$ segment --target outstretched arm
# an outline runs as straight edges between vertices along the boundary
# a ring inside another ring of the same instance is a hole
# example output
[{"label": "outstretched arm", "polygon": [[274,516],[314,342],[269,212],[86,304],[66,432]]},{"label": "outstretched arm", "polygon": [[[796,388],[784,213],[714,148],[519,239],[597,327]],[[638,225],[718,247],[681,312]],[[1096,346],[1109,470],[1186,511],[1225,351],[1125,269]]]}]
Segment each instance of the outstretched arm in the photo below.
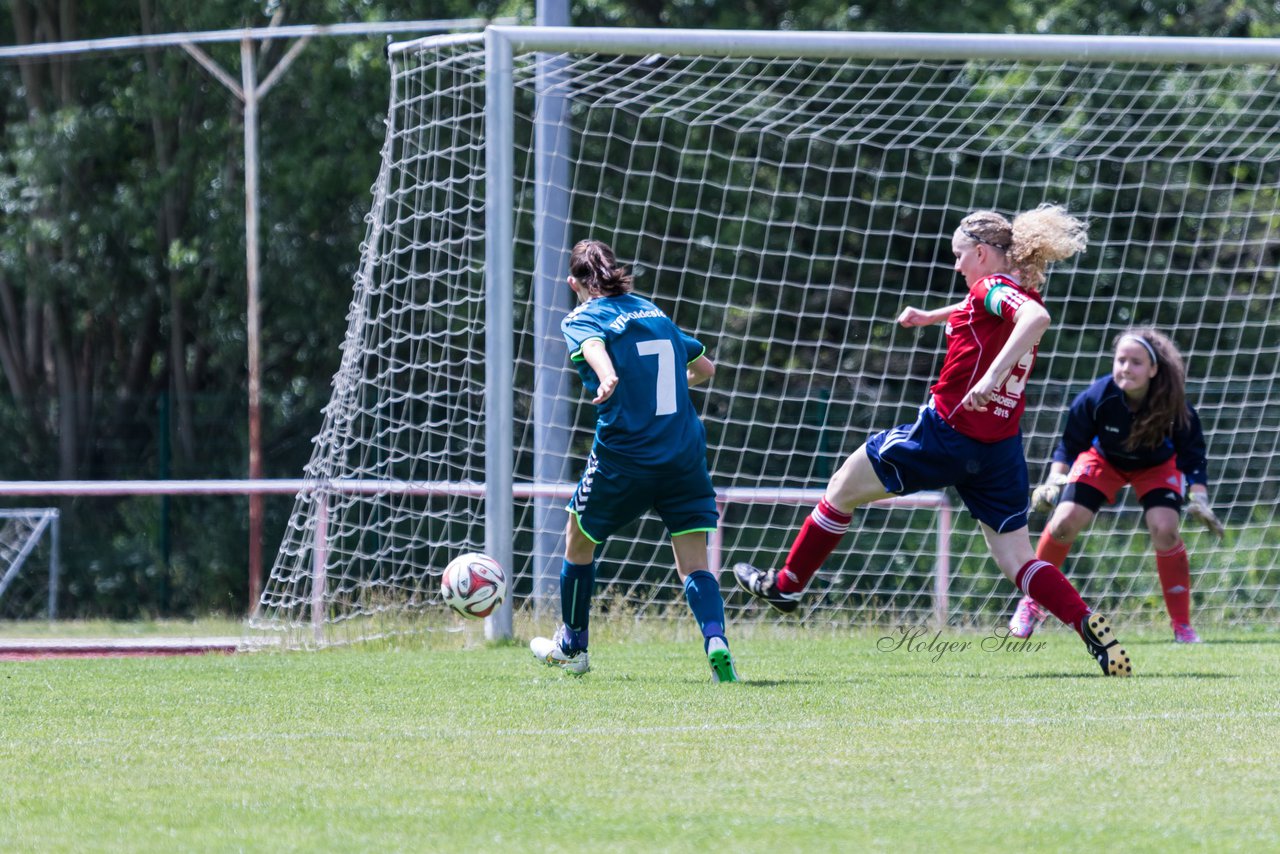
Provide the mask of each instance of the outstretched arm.
[{"label": "outstretched arm", "polygon": [[954,304],[930,311],[910,306],[904,309],[897,319],[898,323],[904,327],[910,328],[935,324],[947,319],[953,313],[963,307],[965,302],[961,301]]}]

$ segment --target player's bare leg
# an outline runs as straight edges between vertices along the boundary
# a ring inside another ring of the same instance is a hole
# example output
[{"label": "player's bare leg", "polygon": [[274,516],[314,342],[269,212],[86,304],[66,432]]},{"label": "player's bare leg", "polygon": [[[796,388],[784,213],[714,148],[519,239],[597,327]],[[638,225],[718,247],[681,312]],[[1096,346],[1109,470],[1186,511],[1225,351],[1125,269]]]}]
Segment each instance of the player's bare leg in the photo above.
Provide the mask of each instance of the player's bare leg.
[{"label": "player's bare leg", "polygon": [[850,513],[858,507],[890,496],[881,482],[868,456],[864,445],[850,455],[829,481],[824,497],[830,504],[845,513]]}]

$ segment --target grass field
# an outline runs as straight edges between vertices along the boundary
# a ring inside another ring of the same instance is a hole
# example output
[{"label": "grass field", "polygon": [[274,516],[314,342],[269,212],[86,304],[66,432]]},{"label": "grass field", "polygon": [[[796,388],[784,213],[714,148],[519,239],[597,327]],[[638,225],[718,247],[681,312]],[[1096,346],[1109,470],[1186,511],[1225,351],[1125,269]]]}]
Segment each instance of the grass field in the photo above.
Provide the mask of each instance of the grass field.
[{"label": "grass field", "polygon": [[22,661],[0,664],[0,851],[555,851],[1158,850],[1253,851],[1280,848],[1280,633],[1205,632],[1210,644],[1176,647],[1163,634],[1125,638],[1140,675],[1130,680],[1103,679],[1073,634],[1048,632],[1043,649],[983,651],[981,633],[944,632],[929,649],[906,650],[893,630],[838,634],[762,625],[740,629],[734,648],[746,683],[709,685],[699,647],[686,631],[600,632],[593,644],[593,672],[580,680],[536,665],[524,646],[483,644],[478,625],[421,641],[304,653],[268,653],[171,658]]}]

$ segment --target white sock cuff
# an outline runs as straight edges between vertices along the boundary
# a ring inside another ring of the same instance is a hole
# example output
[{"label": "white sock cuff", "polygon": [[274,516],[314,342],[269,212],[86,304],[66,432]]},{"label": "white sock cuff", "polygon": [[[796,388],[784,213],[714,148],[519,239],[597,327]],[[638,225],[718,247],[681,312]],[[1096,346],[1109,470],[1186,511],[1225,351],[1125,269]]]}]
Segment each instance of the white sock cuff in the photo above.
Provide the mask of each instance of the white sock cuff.
[{"label": "white sock cuff", "polygon": [[847,532],[850,526],[850,521],[838,520],[822,512],[821,504],[811,512],[810,517],[814,523],[824,530],[834,534],[843,534]]},{"label": "white sock cuff", "polygon": [[1021,582],[1020,590],[1025,595],[1030,596],[1030,585],[1033,578],[1042,568],[1046,567],[1053,568],[1052,564],[1046,561],[1036,560],[1029,564],[1021,575]]}]

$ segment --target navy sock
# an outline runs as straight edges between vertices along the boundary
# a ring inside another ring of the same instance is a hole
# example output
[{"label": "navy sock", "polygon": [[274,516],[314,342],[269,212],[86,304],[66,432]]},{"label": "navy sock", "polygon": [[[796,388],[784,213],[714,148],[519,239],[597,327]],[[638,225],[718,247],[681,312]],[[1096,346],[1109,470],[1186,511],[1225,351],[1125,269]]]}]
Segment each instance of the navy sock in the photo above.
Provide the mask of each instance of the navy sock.
[{"label": "navy sock", "polygon": [[705,649],[709,640],[714,637],[724,638],[724,630],[725,620],[723,599],[717,578],[707,570],[698,570],[688,575],[684,583],[684,592],[690,608],[703,634]]},{"label": "navy sock", "polygon": [[578,631],[562,626],[563,635],[559,639],[561,649],[569,654],[588,650],[589,638],[589,631],[585,629]]},{"label": "navy sock", "polygon": [[586,647],[586,633],[589,627],[590,607],[595,578],[595,568],[594,561],[586,564],[574,564],[565,559],[562,565],[560,584],[562,618],[565,625],[574,634],[575,640],[580,632],[582,649]]}]

